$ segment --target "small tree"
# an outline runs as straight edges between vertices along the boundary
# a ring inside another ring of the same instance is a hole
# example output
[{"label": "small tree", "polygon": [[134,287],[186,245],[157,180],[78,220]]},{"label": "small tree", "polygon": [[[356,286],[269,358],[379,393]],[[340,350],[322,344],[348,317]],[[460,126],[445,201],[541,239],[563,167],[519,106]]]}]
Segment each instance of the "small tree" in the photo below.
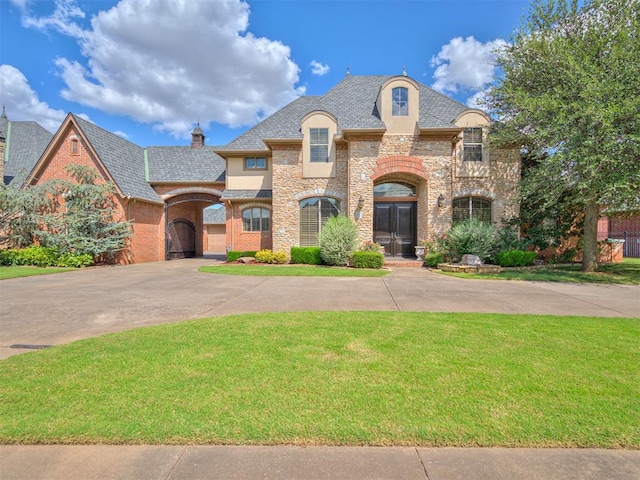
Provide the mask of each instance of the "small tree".
[{"label": "small tree", "polygon": [[455,225],[448,231],[448,241],[451,248],[457,258],[461,257],[465,254],[477,255],[483,261],[487,260],[493,253],[498,241],[497,231],[493,225],[475,218],[471,219]]},{"label": "small tree", "polygon": [[356,247],[357,241],[357,231],[354,222],[349,218],[343,215],[339,215],[334,217],[329,218],[323,226],[319,236],[319,243],[321,251],[321,256],[324,262],[330,265],[341,265],[343,266],[348,264]]},{"label": "small tree", "polygon": [[73,252],[81,254],[90,254],[95,260],[111,260],[117,252],[125,248],[127,239],[133,234],[130,222],[114,220],[117,212],[114,196],[116,192],[114,185],[110,182],[98,183],[99,176],[95,168],[78,165],[68,165],[67,171],[74,181],[67,180],[57,181],[58,194],[64,199],[64,203],[54,212],[43,216],[43,227],[38,233],[41,243],[46,246],[54,246],[63,251]]}]

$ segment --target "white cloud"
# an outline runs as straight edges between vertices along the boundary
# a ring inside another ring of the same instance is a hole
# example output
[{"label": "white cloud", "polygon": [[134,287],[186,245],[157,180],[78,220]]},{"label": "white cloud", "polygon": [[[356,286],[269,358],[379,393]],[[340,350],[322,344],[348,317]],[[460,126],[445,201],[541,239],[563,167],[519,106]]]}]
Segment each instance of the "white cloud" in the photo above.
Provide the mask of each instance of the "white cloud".
[{"label": "white cloud", "polygon": [[314,60],[310,61],[310,65],[312,68],[312,74],[314,75],[321,76],[325,75],[329,72],[330,68],[329,65],[323,64]]},{"label": "white cloud", "polygon": [[459,91],[478,90],[492,80],[495,69],[493,51],[507,44],[504,40],[499,39],[485,43],[478,42],[472,35],[465,39],[458,37],[454,38],[447,44],[443,46],[438,54],[432,57],[430,63],[432,67],[437,67],[433,75],[436,81],[432,86],[436,91],[456,93]]},{"label": "white cloud", "polygon": [[52,17],[28,20],[30,26],[41,29],[52,28],[78,39],[83,57],[82,62],[61,57],[55,61],[66,86],[61,95],[66,99],[113,114],[127,115],[140,122],[152,124],[155,129],[187,137],[196,118],[205,129],[213,121],[234,127],[253,124],[304,93],[304,88],[295,86],[299,79],[299,67],[291,60],[289,47],[277,41],[256,37],[248,31],[249,5],[239,0],[122,0],[109,10],[100,12],[92,18],[90,29],[82,30],[78,24],[68,25],[77,15],[75,0],[56,0],[56,13]]},{"label": "white cloud", "polygon": [[[35,17],[29,14],[25,14],[22,19],[22,22],[25,27],[31,27],[40,30],[45,30],[48,28],[52,28],[64,34],[77,38],[81,38],[84,32],[78,24],[73,23],[74,19],[80,19],[85,18],[85,14],[77,5],[75,0],[57,0],[55,4],[55,10],[49,17]],[[23,0],[22,9],[26,8],[26,0]]]},{"label": "white cloud", "polygon": [[485,108],[483,104],[482,105],[482,100],[483,100],[486,92],[484,91],[479,91],[474,94],[468,98],[467,97],[466,104],[467,106],[471,108],[481,109],[484,110]]},{"label": "white cloud", "polygon": [[23,10],[27,7],[26,6],[28,0],[10,0],[13,4]]},{"label": "white cloud", "polygon": [[9,120],[18,121],[26,120],[35,121],[45,128],[53,133],[57,130],[66,115],[64,111],[50,108],[48,104],[39,100],[38,95],[30,86],[26,78],[22,72],[11,65],[4,64],[0,66],[0,90],[2,93],[2,101],[6,108],[6,112]]},{"label": "white cloud", "polygon": [[120,137],[125,139],[129,139],[129,135],[124,132],[117,130],[119,131],[115,131],[114,134]]}]

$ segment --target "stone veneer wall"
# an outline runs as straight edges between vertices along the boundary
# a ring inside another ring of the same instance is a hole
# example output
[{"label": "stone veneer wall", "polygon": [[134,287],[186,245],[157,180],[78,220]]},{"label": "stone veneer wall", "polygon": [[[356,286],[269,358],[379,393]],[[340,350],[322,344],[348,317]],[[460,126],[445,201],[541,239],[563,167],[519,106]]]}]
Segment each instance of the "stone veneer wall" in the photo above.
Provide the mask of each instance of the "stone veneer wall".
[{"label": "stone veneer wall", "polygon": [[[373,238],[374,184],[386,181],[404,181],[417,186],[417,241],[421,242],[444,233],[450,228],[452,220],[452,200],[460,196],[475,195],[487,197],[493,201],[493,219],[497,222],[518,214],[518,187],[520,176],[519,151],[515,150],[496,150],[491,152],[489,177],[456,177],[454,149],[451,135],[354,135],[349,137],[348,145],[340,144],[337,148],[337,177],[322,179],[303,179],[300,146],[275,146],[273,152],[273,245],[276,250],[287,250],[299,243],[299,201],[310,196],[330,196],[340,200],[341,212],[356,221],[359,241],[364,242]],[[442,208],[437,206],[437,198],[442,194],[446,200]],[[364,200],[363,208],[357,213],[359,198]]]}]

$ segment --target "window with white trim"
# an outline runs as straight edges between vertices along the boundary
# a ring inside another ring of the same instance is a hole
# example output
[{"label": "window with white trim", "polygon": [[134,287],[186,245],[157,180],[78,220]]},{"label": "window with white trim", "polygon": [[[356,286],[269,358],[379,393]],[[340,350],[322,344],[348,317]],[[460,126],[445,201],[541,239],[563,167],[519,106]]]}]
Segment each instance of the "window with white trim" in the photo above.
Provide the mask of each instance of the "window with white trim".
[{"label": "window with white trim", "polygon": [[404,87],[397,87],[392,89],[392,116],[408,116],[408,89]]},{"label": "window with white trim", "polygon": [[242,212],[243,232],[268,232],[270,229],[270,212],[268,209],[259,207],[251,207],[243,210]]},{"label": "window with white trim", "polygon": [[472,218],[476,218],[484,222],[490,223],[492,219],[491,211],[492,207],[492,203],[490,200],[479,197],[468,196],[470,197],[462,197],[453,200],[453,214],[452,223],[455,224],[463,222]]},{"label": "window with white trim", "polygon": [[329,162],[329,128],[310,128],[310,162]]},{"label": "window with white trim", "polygon": [[326,197],[314,197],[305,199],[300,202],[300,246],[318,246],[318,236],[324,224],[330,217],[337,216],[340,212],[339,202],[334,199]]},{"label": "window with white trim", "polygon": [[477,162],[483,160],[483,146],[482,142],[483,138],[483,132],[482,128],[476,127],[465,128],[463,135],[463,157],[464,161],[473,161]]},{"label": "window with white trim", "polygon": [[244,170],[267,170],[267,162],[265,157],[246,157],[244,160]]}]

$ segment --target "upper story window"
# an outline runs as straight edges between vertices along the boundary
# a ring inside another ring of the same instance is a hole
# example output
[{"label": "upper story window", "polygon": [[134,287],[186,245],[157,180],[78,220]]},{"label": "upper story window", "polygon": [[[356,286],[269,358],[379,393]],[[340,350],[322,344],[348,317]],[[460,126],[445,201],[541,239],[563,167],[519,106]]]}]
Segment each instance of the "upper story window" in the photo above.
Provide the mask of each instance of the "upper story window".
[{"label": "upper story window", "polygon": [[265,157],[248,157],[244,159],[244,170],[267,170],[267,162]]},{"label": "upper story window", "polygon": [[246,232],[268,232],[270,228],[270,212],[267,208],[254,207],[245,209],[242,213],[243,231]]},{"label": "upper story window", "polygon": [[74,137],[71,138],[71,154],[74,155],[79,155],[79,145],[78,138],[74,136]]},{"label": "upper story window", "polygon": [[403,87],[397,87],[392,89],[392,116],[408,116],[408,89]]},{"label": "upper story window", "polygon": [[310,128],[310,162],[329,162],[329,128]]},{"label": "upper story window", "polygon": [[465,128],[463,135],[463,157],[464,161],[483,161],[483,148],[482,141],[483,133],[482,128],[475,127],[473,128]]}]

